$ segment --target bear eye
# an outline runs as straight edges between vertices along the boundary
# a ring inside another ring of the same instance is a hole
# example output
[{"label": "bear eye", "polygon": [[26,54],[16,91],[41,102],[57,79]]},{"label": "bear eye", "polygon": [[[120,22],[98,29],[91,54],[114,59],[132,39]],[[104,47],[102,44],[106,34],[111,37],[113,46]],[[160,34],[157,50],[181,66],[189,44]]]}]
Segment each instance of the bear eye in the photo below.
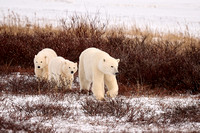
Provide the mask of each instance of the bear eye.
[{"label": "bear eye", "polygon": [[71,68],[70,66],[69,69]]},{"label": "bear eye", "polygon": [[36,63],[38,63],[37,60]]},{"label": "bear eye", "polygon": [[75,70],[75,67],[74,68]]},{"label": "bear eye", "polygon": [[113,68],[113,66],[110,67]]},{"label": "bear eye", "polygon": [[42,64],[42,61],[41,62]]}]

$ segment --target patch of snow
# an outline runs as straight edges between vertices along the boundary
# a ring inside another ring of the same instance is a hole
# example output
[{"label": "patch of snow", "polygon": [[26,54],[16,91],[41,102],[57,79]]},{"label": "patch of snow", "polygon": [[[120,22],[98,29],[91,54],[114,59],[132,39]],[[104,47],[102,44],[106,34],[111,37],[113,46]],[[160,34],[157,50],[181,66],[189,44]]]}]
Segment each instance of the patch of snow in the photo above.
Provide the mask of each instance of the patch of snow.
[{"label": "patch of snow", "polygon": [[[32,117],[24,123],[35,123],[40,122],[44,126],[53,128],[57,132],[66,132],[70,129],[73,133],[73,131],[90,132],[120,132],[147,131],[151,128],[151,131],[160,131],[159,127],[151,124],[147,126],[148,125],[142,126],[134,125],[128,122],[126,122],[126,118],[122,118],[120,119],[113,116],[108,117],[100,116],[90,116],[85,114],[81,108],[81,104],[88,96],[83,94],[79,95],[80,98],[77,98],[77,94],[66,94],[64,99],[60,99],[54,100],[48,95],[39,95],[35,96],[27,95],[18,95],[2,94],[0,98],[4,100],[0,100],[0,116],[7,119],[11,119],[9,114],[16,113],[14,114],[18,116],[25,117],[26,113],[25,111],[20,111],[15,108],[17,106],[22,107],[27,105],[25,104],[33,105],[37,105],[42,103],[47,105],[51,104],[55,105],[59,105],[65,107],[70,107],[70,111],[72,114],[68,119],[62,116],[58,116],[47,119],[40,117]],[[160,106],[165,106],[166,108],[175,106],[177,103],[181,106],[191,105],[195,105],[199,103],[199,99],[195,99],[190,97],[181,98],[183,97],[176,97],[172,98],[166,97],[162,98],[158,97],[133,97],[127,98],[123,96],[119,96],[117,97],[125,100],[130,103],[133,108],[141,107],[139,112],[133,115],[140,115],[140,111],[144,111],[148,110],[150,112],[146,112],[145,117],[149,117],[158,115],[166,111]],[[200,123],[192,123],[186,122],[188,123],[179,123],[175,125],[172,125],[169,127],[164,128],[169,131],[181,131],[186,132],[191,130],[196,129],[200,130]],[[94,100],[93,96],[89,96],[90,100]]]},{"label": "patch of snow", "polygon": [[189,32],[190,34],[199,35],[200,19],[199,15],[200,13],[200,2],[196,0],[180,0],[176,1],[172,0],[108,0],[70,0],[5,0],[0,0],[0,12],[1,10],[0,19],[1,23],[6,15],[7,16],[9,12],[13,11],[22,16],[27,17],[33,22],[41,20],[54,25],[59,25],[59,20],[75,14],[83,15],[87,14],[92,16],[99,15],[99,16],[103,22],[109,21],[114,26],[124,25],[128,27],[135,25],[142,28],[146,28],[147,25],[151,29],[161,31]]}]

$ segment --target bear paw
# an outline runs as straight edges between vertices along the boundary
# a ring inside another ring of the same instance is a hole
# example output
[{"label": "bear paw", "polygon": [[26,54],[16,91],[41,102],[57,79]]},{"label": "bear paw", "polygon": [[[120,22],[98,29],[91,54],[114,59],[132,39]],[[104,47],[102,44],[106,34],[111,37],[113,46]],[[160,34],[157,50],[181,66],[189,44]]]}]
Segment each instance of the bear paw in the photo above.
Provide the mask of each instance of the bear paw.
[{"label": "bear paw", "polygon": [[105,98],[103,97],[96,97],[97,100],[101,101],[105,101]]},{"label": "bear paw", "polygon": [[108,91],[107,92],[107,96],[113,98],[115,98],[118,94],[118,92]]}]

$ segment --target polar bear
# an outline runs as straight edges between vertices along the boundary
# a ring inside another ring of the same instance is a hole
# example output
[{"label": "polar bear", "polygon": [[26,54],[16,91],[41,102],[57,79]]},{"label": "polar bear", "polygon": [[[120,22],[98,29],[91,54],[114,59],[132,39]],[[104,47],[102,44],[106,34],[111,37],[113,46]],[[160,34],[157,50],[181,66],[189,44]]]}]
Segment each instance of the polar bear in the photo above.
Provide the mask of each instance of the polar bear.
[{"label": "polar bear", "polygon": [[61,87],[62,85],[67,86],[67,88],[71,89],[72,88],[72,84],[74,79],[74,74],[77,70],[77,63],[75,63],[71,61],[67,60],[62,57],[59,56],[51,60],[48,67],[49,71],[49,79],[50,81],[54,81],[56,82],[58,87]]},{"label": "polar bear", "polygon": [[48,65],[50,61],[50,60],[56,57],[57,57],[57,55],[55,51],[49,48],[46,48],[42,50],[36,55],[35,54],[34,61],[34,70],[36,77],[40,79],[44,79],[47,80],[48,78]]},{"label": "polar bear", "polygon": [[85,90],[89,91],[91,83],[92,83],[92,91],[97,100],[103,100],[104,98],[105,91],[104,88],[104,82],[106,86],[108,88],[107,95],[113,98],[117,96],[118,92],[118,86],[116,78],[116,76],[119,72],[118,71],[118,66],[120,59],[116,59],[112,57],[107,53],[103,51],[96,48],[88,48],[82,52],[79,58],[79,74],[80,86],[80,90]]}]

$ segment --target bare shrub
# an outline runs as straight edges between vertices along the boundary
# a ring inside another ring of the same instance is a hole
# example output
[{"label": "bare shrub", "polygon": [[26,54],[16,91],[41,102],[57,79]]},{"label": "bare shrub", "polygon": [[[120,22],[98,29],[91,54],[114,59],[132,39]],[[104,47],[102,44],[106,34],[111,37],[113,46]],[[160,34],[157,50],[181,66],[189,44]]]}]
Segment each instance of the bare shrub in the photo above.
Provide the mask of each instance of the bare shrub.
[{"label": "bare shrub", "polygon": [[157,126],[160,125],[158,121],[159,121],[159,117],[156,115],[155,114],[154,110],[153,112],[151,108],[144,108],[144,107],[143,103],[135,102],[133,106],[132,104],[132,108],[129,111],[126,116],[126,121],[132,123],[134,125],[148,125],[153,124]]},{"label": "bare shrub", "polygon": [[126,102],[122,99],[114,99],[116,100],[110,99],[105,101],[101,101],[93,100],[88,98],[82,103],[81,104],[82,108],[85,114],[87,114],[91,116],[114,116],[118,118],[121,118],[125,116],[129,110],[130,108],[130,104]]},{"label": "bare shrub", "polygon": [[[172,111],[167,111],[166,113],[162,114],[164,119],[163,123],[164,122],[166,124],[174,124],[188,122],[200,122],[200,111],[199,106],[200,108],[200,103],[196,105],[191,105],[191,106],[189,105],[184,107],[180,107],[180,105],[179,105],[172,109]],[[169,123],[166,122],[168,121]]]},{"label": "bare shrub", "polygon": [[2,76],[1,82],[0,80],[0,90],[7,93],[20,94],[36,95],[41,94],[51,94],[56,93],[63,94],[63,95],[67,93],[79,93],[79,90],[74,88],[71,89],[67,88],[67,85],[65,85],[58,87],[56,83],[57,82],[42,80],[38,80],[34,75],[30,75],[26,73],[13,73],[11,74]]},{"label": "bare shrub", "polygon": [[25,75],[11,74],[13,75],[8,75],[6,79],[3,79],[7,81],[6,86],[6,87],[5,91],[10,93],[19,94],[38,94],[42,92],[49,92],[52,90],[47,86],[49,86],[47,81],[43,80],[40,81],[35,78],[34,76],[29,75]]},{"label": "bare shrub", "polygon": [[39,117],[43,117],[47,119],[49,119],[53,117],[60,116],[66,119],[67,118],[69,118],[71,116],[70,109],[68,106],[64,107],[62,105],[46,104],[43,103],[39,104],[31,104],[27,102],[25,105],[26,106],[15,106],[16,110],[17,111],[21,111],[19,112],[25,111],[27,115],[26,117],[31,117],[35,116]]},{"label": "bare shrub", "polygon": [[163,128],[170,125],[183,123],[192,122],[200,122],[199,116],[200,112],[199,108],[199,104],[190,106],[191,105],[184,106],[186,107],[180,107],[182,106],[178,104],[173,107],[167,107],[163,105],[161,105],[163,112],[164,113],[157,114],[149,108],[143,108],[142,104],[138,105],[138,104],[134,106],[136,107],[131,108],[127,115],[127,122],[129,122],[133,124],[134,125],[155,125],[158,127]]},{"label": "bare shrub", "polygon": [[16,132],[25,132],[23,131],[28,132],[50,132],[50,133],[55,131],[50,127],[45,127],[41,124],[37,123],[38,124],[30,124],[26,123],[28,124],[17,123],[16,121],[10,120],[6,120],[5,118],[1,117],[0,118],[0,128],[2,132],[11,132],[9,131]]},{"label": "bare shrub", "polygon": [[[57,104],[47,104],[43,102],[37,104],[29,102],[27,102],[23,105],[17,104],[16,105],[12,105],[13,110],[12,110],[6,118],[3,117],[0,117],[0,127],[1,131],[9,132],[7,131],[19,132],[23,131],[28,132],[55,132],[53,128],[54,128],[52,124],[52,126],[47,126],[43,124],[42,123],[47,120],[51,120],[52,118],[61,117],[63,118],[61,119],[68,119],[72,114],[70,108],[67,106],[65,106]],[[39,121],[33,122],[35,121],[30,122],[31,118],[32,120],[34,118],[41,118],[37,120]],[[8,116],[9,118],[10,119],[6,119]]]}]

